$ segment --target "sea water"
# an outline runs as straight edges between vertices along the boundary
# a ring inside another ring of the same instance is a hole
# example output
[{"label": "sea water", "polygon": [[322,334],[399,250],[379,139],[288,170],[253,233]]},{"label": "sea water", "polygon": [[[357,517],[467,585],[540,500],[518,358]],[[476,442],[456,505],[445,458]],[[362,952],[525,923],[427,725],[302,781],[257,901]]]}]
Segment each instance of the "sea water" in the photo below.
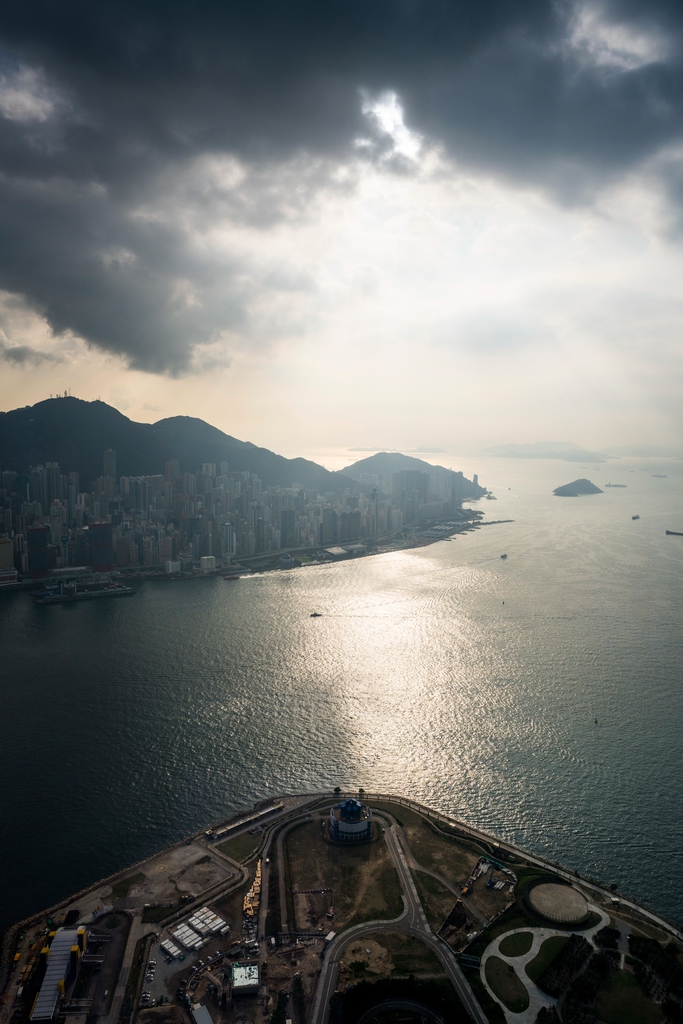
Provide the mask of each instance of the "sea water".
[{"label": "sea water", "polygon": [[[25,593],[0,598],[0,757],[3,839],[0,849],[0,928],[267,795],[342,786],[406,794],[622,889],[674,919],[683,920],[683,768],[681,754],[683,727],[683,537],[666,536],[665,529],[683,530],[683,462],[626,459],[588,468],[560,462],[490,459],[455,468],[474,469],[498,499],[476,503],[488,520],[514,519],[426,547],[228,582],[220,578],[138,584],[134,598],[40,607]],[[590,477],[605,493],[579,498],[555,498],[552,488],[581,476]],[[603,488],[610,479],[626,488]]]}]

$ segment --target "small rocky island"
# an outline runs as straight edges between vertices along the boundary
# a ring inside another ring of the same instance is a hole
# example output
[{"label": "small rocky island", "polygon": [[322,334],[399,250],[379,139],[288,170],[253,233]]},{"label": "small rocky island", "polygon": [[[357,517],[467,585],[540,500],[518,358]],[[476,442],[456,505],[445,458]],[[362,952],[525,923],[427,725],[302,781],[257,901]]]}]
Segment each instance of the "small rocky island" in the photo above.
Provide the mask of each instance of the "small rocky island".
[{"label": "small rocky island", "polygon": [[572,497],[576,497],[581,495],[585,495],[603,493],[602,490],[587,479],[582,478],[557,488],[553,492],[555,496]]}]

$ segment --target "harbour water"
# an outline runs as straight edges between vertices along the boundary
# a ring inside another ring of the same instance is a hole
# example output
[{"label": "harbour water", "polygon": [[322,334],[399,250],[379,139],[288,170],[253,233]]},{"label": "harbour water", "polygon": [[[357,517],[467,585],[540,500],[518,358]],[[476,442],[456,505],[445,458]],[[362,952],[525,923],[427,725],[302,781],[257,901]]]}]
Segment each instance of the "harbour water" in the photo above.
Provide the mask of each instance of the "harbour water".
[{"label": "harbour water", "polygon": [[[25,594],[0,598],[0,754],[3,842],[0,846],[0,928],[268,794],[341,785],[406,793],[624,890],[672,918],[683,921],[683,679],[683,538],[665,535],[665,529],[683,530],[683,462],[621,459],[595,468],[548,461],[478,459],[474,469],[499,500],[479,503],[487,519],[515,519],[428,547],[230,582],[221,579],[141,584],[130,600],[39,607]],[[628,484],[592,497],[553,498],[552,488],[579,477]]]}]

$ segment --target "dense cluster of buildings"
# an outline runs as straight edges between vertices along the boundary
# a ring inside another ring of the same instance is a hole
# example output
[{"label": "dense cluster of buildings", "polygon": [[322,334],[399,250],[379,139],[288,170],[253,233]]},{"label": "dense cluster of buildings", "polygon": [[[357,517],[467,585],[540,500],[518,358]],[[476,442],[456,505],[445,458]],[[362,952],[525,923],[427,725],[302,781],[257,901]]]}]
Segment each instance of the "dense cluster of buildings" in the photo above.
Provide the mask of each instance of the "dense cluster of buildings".
[{"label": "dense cluster of buildings", "polygon": [[102,475],[83,489],[78,472],[63,473],[56,462],[29,468],[25,473],[3,470],[0,479],[0,584],[18,576],[39,577],[55,570],[90,565],[95,572],[118,568],[158,567],[173,572],[226,565],[232,560],[274,551],[313,548],[387,537],[454,513],[464,499],[480,496],[485,491],[459,473],[444,473],[436,483],[427,472],[405,470],[383,477],[365,474],[356,487],[340,487],[339,493],[322,493],[296,485],[286,488],[265,486],[254,473],[231,471],[228,463],[204,463],[197,472],[182,472],[177,458],[166,463],[163,474],[117,477],[116,452],[109,448],[103,454]]}]

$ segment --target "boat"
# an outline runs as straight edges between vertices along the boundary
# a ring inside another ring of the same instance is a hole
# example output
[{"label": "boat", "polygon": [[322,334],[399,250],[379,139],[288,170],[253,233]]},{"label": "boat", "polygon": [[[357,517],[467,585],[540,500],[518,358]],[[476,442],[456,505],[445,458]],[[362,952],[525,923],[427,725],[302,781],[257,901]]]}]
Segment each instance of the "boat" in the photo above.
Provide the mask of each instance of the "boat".
[{"label": "boat", "polygon": [[628,486],[627,485],[619,483],[606,483],[604,486],[607,488],[625,488]]},{"label": "boat", "polygon": [[683,536],[683,532],[674,531],[670,530],[665,530],[666,535]]},{"label": "boat", "polygon": [[240,578],[239,574],[233,573],[231,573],[224,576],[224,580],[237,580]]},{"label": "boat", "polygon": [[655,478],[667,478],[667,475],[665,474],[652,474],[652,477]]},{"label": "boat", "polygon": [[501,554],[500,558],[504,560],[505,559],[507,559],[507,553],[502,553],[504,554]]},{"label": "boat", "polygon": [[632,520],[639,520],[640,518],[640,516],[638,515],[633,515],[632,518]]},{"label": "boat", "polygon": [[36,604],[49,604],[66,603],[103,598],[111,598],[125,596],[131,596],[135,594],[135,590],[122,584],[116,583],[100,585],[82,585],[80,590],[77,583],[62,583],[59,589],[47,590],[35,595]]},{"label": "boat", "polygon": [[314,618],[318,617],[322,617],[322,613],[316,612],[314,612],[310,614],[310,617]]}]

